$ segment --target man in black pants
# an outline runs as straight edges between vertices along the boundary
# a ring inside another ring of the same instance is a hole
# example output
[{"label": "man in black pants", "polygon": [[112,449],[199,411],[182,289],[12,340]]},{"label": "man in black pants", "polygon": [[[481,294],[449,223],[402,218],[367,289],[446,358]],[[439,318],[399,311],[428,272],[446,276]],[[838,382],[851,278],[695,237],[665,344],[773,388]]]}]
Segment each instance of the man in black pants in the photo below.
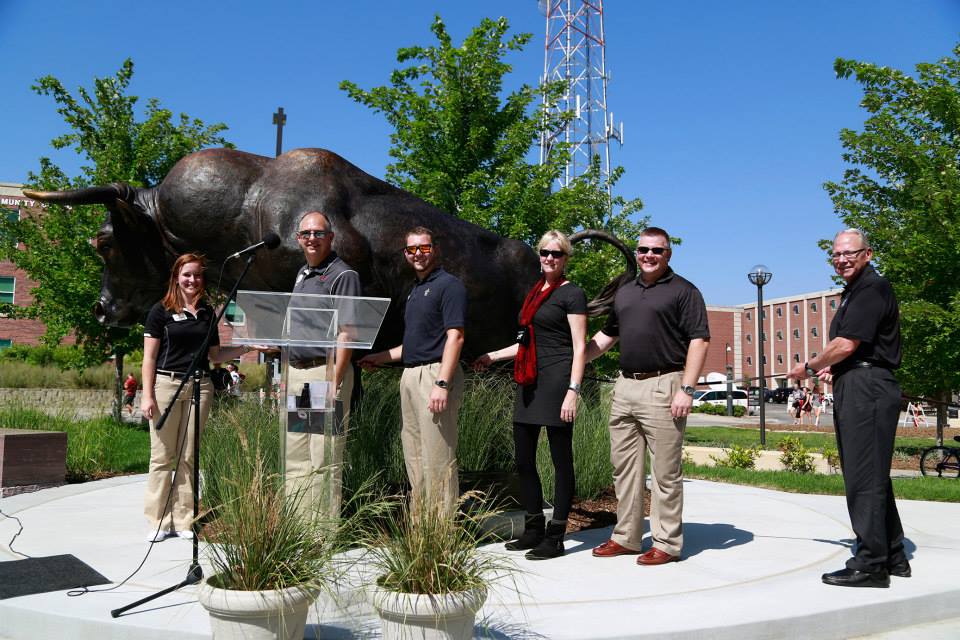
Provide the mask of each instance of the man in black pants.
[{"label": "man in black pants", "polygon": [[898,304],[890,283],[869,264],[873,254],[863,232],[851,229],[838,233],[833,242],[832,259],[835,270],[846,282],[839,307],[830,327],[830,341],[819,355],[791,369],[787,377],[799,380],[812,376],[834,383],[834,420],[850,519],[856,538],[854,556],[847,561],[845,569],[822,575],[823,582],[830,585],[856,587],[889,587],[889,576],[908,577],[912,574],[903,546],[903,530],[895,503],[889,474],[899,413],[901,391],[892,371],[900,365],[901,349]]}]

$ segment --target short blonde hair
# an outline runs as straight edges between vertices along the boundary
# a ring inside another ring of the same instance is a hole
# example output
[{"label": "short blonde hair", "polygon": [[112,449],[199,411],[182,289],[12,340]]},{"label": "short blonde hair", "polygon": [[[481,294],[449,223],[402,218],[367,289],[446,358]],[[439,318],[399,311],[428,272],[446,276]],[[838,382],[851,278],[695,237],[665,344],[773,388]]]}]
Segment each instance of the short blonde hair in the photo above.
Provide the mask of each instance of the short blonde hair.
[{"label": "short blonde hair", "polygon": [[536,246],[536,251],[538,252],[548,244],[555,241],[559,244],[562,251],[569,257],[572,253],[572,244],[565,234],[557,230],[550,230],[543,235]]}]

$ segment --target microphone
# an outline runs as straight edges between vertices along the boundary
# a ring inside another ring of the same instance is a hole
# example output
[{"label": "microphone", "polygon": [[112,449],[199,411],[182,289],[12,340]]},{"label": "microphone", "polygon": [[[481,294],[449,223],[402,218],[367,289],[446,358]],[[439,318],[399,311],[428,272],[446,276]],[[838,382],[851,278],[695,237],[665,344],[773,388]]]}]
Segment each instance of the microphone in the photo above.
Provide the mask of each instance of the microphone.
[{"label": "microphone", "polygon": [[251,253],[255,252],[265,246],[269,250],[274,249],[280,245],[281,239],[276,233],[270,232],[265,235],[261,241],[229,256],[228,256],[227,260],[233,259]]}]

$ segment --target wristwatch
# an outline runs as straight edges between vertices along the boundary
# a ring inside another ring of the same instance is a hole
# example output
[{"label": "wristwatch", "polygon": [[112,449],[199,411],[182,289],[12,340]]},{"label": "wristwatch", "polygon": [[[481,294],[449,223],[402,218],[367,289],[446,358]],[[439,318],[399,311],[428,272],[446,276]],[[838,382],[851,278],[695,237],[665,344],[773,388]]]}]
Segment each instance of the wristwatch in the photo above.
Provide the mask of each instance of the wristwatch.
[{"label": "wristwatch", "polygon": [[581,385],[578,383],[571,382],[568,387],[568,390],[573,391],[578,394],[580,393],[581,389]]},{"label": "wristwatch", "polygon": [[804,365],[806,375],[810,377],[816,377],[817,372],[813,369],[810,367],[808,362],[805,362]]},{"label": "wristwatch", "polygon": [[681,391],[692,397],[693,396],[694,396],[696,390],[694,386],[688,385],[681,385]]},{"label": "wristwatch", "polygon": [[439,379],[435,381],[435,385],[443,389],[448,389],[448,382],[444,380],[440,379]]}]

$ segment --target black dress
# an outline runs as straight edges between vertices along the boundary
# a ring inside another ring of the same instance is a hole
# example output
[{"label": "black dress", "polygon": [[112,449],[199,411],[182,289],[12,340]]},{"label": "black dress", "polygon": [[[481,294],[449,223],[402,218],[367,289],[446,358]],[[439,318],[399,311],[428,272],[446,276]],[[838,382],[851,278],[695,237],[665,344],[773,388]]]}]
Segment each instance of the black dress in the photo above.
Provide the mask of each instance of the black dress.
[{"label": "black dress", "polygon": [[569,386],[573,355],[573,342],[567,314],[587,314],[587,301],[583,289],[569,282],[554,291],[538,310],[533,320],[537,362],[537,380],[529,385],[517,385],[513,422],[550,426],[570,426],[560,419],[561,406]]}]

